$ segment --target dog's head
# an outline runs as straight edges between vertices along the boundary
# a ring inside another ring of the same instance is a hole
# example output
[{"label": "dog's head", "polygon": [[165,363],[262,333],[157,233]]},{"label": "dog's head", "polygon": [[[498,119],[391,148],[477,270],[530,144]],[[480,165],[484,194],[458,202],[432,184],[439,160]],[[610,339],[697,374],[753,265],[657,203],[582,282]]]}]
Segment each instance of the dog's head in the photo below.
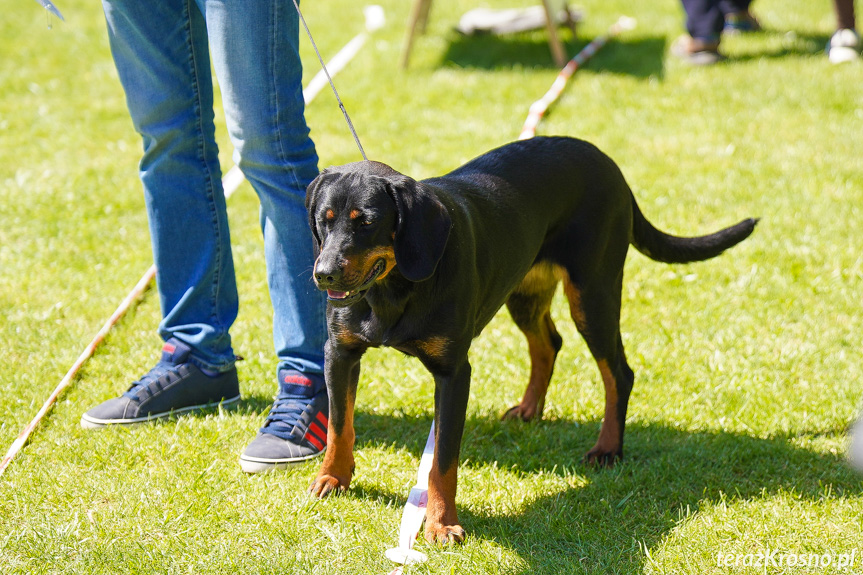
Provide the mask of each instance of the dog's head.
[{"label": "dog's head", "polygon": [[395,269],[408,280],[416,282],[428,279],[434,272],[445,248],[451,225],[451,218],[446,208],[427,187],[381,163],[366,161],[324,170],[308,187],[306,199],[310,227],[316,243],[317,253],[314,270],[314,280],[319,289],[326,290],[331,304],[348,305],[362,298],[367,290]]}]

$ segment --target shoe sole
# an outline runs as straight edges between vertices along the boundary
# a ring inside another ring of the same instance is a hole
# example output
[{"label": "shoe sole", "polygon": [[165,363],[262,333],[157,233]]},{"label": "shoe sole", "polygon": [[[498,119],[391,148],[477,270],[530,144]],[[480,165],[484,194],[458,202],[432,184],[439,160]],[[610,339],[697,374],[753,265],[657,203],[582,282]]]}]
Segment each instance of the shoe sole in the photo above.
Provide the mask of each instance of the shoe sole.
[{"label": "shoe sole", "polygon": [[289,468],[300,465],[308,461],[322,456],[326,450],[326,446],[323,450],[304,457],[299,457],[287,459],[272,459],[241,456],[239,461],[242,471],[249,474],[272,472]]},{"label": "shoe sole", "polygon": [[694,52],[689,51],[681,37],[672,44],[670,51],[671,55],[688,65],[695,66],[709,66],[723,61],[725,57],[716,51],[709,50],[705,50]]},{"label": "shoe sole", "polygon": [[702,52],[697,52],[682,56],[677,56],[685,63],[692,66],[708,66],[716,64],[723,61],[725,57],[715,52],[704,51]]},{"label": "shoe sole", "polygon": [[835,64],[839,64],[854,61],[860,58],[858,51],[854,48],[842,46],[829,47],[828,56],[831,63]]},{"label": "shoe sole", "polygon": [[110,420],[96,418],[83,414],[80,422],[82,427],[86,429],[98,429],[115,425],[132,425],[165,419],[175,416],[197,411],[202,411],[221,406],[226,407],[237,403],[242,396],[238,395],[236,397],[216,402],[186,407],[156,414],[150,414],[145,417],[122,419],[108,419]]}]

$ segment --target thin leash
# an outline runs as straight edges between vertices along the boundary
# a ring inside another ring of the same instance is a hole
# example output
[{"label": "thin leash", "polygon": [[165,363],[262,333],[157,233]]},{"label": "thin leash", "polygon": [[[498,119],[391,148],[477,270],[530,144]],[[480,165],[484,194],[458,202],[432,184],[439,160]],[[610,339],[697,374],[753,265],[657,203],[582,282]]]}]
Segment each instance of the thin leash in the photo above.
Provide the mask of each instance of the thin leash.
[{"label": "thin leash", "polygon": [[316,54],[322,68],[327,78],[341,110],[358,148],[362,156],[364,161],[369,161],[360,142],[359,138],[346,109],[338,94],[337,90],[320,53],[302,13],[299,7],[297,0],[292,0],[304,28]]},{"label": "thin leash", "polygon": [[[418,470],[416,483],[410,492],[402,514],[399,531],[398,547],[387,550],[385,554],[387,558],[396,563],[405,565],[427,561],[427,556],[413,548],[426,514],[428,483],[429,474],[433,463],[435,442],[435,427],[432,423]],[[319,60],[321,67],[327,78],[348,126],[364,161],[368,160],[352,122],[332,80],[298,4],[297,0],[292,0],[311,43]],[[399,565],[388,575],[401,575],[403,569]]]}]

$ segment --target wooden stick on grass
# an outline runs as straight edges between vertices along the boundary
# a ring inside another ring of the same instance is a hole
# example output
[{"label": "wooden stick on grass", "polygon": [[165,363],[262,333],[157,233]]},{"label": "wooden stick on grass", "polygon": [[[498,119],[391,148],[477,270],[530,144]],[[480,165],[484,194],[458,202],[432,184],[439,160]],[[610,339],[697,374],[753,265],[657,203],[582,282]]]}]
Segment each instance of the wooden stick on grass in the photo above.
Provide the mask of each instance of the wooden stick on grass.
[{"label": "wooden stick on grass", "polygon": [[622,15],[617,22],[610,27],[605,35],[597,37],[586,46],[564,66],[556,78],[551,87],[543,97],[530,106],[529,112],[518,139],[522,140],[531,138],[536,135],[536,129],[542,118],[549,108],[561,95],[569,79],[575,72],[579,68],[613,37],[621,32],[635,27],[635,19]]}]

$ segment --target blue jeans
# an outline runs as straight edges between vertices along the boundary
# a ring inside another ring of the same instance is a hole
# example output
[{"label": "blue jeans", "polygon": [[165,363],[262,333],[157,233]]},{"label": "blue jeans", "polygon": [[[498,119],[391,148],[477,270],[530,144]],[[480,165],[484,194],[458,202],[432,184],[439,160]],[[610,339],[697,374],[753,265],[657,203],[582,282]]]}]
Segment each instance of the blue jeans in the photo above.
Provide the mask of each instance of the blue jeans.
[{"label": "blue jeans", "polygon": [[235,362],[229,330],[238,313],[238,298],[214,124],[212,64],[219,79],[235,160],[258,194],[270,293],[274,311],[274,342],[280,366],[309,373],[323,372],[323,348],[326,338],[324,295],[312,285],[313,246],[304,203],[305,189],[318,172],[316,151],[305,122],[298,43],[298,17],[291,0],[103,0],[112,52],[134,125],[143,138],[144,153],[140,164],[163,318],[158,330],[164,339],[175,337],[194,347],[193,362],[213,371],[229,370]]}]

